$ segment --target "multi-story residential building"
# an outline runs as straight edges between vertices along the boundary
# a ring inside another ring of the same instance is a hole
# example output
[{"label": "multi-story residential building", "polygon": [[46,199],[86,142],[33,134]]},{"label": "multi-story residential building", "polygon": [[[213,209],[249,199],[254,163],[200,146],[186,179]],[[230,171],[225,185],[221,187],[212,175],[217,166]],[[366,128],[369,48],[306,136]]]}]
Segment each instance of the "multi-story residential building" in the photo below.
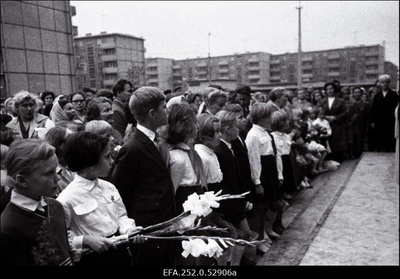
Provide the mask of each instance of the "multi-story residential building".
[{"label": "multi-story residential building", "polygon": [[75,8],[70,5],[70,1],[0,1],[1,13],[1,63],[0,77],[1,97],[6,98],[22,90],[26,90],[33,93],[38,93],[47,90],[53,91],[56,95],[60,94],[67,95],[76,89],[73,47],[73,29],[71,17],[75,15]]},{"label": "multi-story residential building", "polygon": [[[384,63],[385,56],[384,47],[379,45],[370,45],[320,51],[302,52],[302,81],[305,86],[318,84],[337,79],[343,84],[373,85],[379,75],[384,73]],[[270,70],[271,74],[269,80],[271,85],[280,84],[291,84],[295,85],[297,83],[298,73],[297,53],[288,53],[284,54],[271,56]]]},{"label": "multi-story residential building", "polygon": [[241,84],[247,84],[251,85],[264,84],[269,82],[269,71],[270,55],[269,53],[261,52],[251,53],[247,52],[247,53],[213,57],[178,60],[174,60],[172,68],[173,84],[174,87],[181,86],[183,87],[196,88],[205,82],[226,81],[230,84],[233,81],[236,85],[235,87]]},{"label": "multi-story residential building", "polygon": [[[262,52],[222,56],[179,60],[173,60],[172,71],[172,79],[173,87],[180,86],[191,89],[201,88],[211,83],[223,83],[231,89],[233,89],[242,84],[249,84],[254,91],[268,91],[277,86],[284,86],[290,89],[297,89],[298,67],[298,53],[288,53],[275,55]],[[344,85],[373,86],[379,75],[385,73],[390,74],[394,80],[398,80],[398,67],[389,62],[385,62],[385,48],[380,45],[373,45],[365,46],[358,46],[318,51],[302,52],[302,83],[304,87],[322,87],[325,82],[337,79]]]},{"label": "multi-story residential building", "polygon": [[171,90],[173,86],[172,83],[172,71],[173,59],[163,58],[146,58],[146,71],[147,85],[150,86],[157,87],[164,91],[167,90]]},{"label": "multi-story residential building", "polygon": [[98,35],[86,34],[86,36],[74,38],[75,54],[77,71],[78,87],[80,90],[85,87],[94,90],[98,90],[104,88],[111,88],[119,78],[125,78],[132,81],[135,86],[141,86],[145,84],[145,56],[144,39],[125,34],[100,32],[102,33]]}]

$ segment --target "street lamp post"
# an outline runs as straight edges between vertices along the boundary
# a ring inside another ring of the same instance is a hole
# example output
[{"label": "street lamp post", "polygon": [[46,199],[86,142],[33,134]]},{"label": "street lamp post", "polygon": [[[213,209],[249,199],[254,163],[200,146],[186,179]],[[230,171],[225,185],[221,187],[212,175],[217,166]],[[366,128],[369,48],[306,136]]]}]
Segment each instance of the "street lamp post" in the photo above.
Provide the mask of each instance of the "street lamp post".
[{"label": "street lamp post", "polygon": [[297,8],[299,12],[298,23],[298,80],[297,85],[299,90],[302,86],[302,58],[301,39],[301,10],[302,8],[299,0],[299,7],[296,7],[296,10]]},{"label": "street lamp post", "polygon": [[210,85],[211,83],[211,62],[210,47],[210,37],[211,33],[209,31],[208,36],[208,79]]}]

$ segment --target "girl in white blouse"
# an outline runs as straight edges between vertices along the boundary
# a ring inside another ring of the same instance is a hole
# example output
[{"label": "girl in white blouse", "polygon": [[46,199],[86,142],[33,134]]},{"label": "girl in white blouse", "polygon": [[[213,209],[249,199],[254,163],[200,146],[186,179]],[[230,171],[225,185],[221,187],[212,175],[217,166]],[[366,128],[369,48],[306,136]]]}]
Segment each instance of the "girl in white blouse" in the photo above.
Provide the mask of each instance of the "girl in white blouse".
[{"label": "girl in white blouse", "polygon": [[[116,246],[115,236],[124,236],[127,241],[128,235],[139,231],[143,228],[135,225],[135,221],[127,216],[126,208],[116,187],[112,184],[100,178],[106,176],[111,168],[112,162],[109,138],[94,133],[82,131],[71,135],[68,139],[66,145],[65,159],[70,170],[76,172],[75,178],[60,194],[57,199],[63,206],[65,214],[65,219],[71,246],[73,260],[79,265],[130,265],[129,250],[129,243]],[[138,236],[133,239],[133,243],[143,243],[145,238]],[[90,253],[83,253],[89,249]]]}]

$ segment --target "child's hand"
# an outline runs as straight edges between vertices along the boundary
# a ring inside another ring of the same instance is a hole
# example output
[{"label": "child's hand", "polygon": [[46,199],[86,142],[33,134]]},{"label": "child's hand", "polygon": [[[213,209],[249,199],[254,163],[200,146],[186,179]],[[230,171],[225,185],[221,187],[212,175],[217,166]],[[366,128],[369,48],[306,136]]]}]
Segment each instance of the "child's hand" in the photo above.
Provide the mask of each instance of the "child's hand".
[{"label": "child's hand", "polygon": [[140,235],[136,235],[138,236],[133,236],[135,237],[131,238],[131,242],[137,244],[141,244],[147,241],[148,240],[147,237]]},{"label": "child's hand", "polygon": [[143,228],[142,226],[133,226],[135,227],[130,227],[132,228],[128,229],[127,234],[130,235],[137,234],[144,229]]},{"label": "child's hand", "polygon": [[89,248],[94,251],[98,253],[102,253],[108,251],[110,247],[114,247],[114,240],[109,238],[99,236],[85,235],[83,238],[83,246]]}]

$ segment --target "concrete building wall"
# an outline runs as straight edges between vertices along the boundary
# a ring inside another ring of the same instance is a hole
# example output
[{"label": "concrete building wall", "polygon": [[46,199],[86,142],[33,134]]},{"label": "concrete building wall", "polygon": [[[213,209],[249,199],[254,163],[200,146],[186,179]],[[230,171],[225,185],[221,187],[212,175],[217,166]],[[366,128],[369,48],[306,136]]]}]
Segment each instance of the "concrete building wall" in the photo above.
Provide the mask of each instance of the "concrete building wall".
[{"label": "concrete building wall", "polygon": [[1,1],[1,31],[2,35],[1,42],[1,97],[9,97],[22,90],[27,90],[33,93],[38,93],[47,90],[53,91],[57,94],[69,95],[76,88],[74,59],[72,39],[72,28],[70,8],[70,1]]}]

